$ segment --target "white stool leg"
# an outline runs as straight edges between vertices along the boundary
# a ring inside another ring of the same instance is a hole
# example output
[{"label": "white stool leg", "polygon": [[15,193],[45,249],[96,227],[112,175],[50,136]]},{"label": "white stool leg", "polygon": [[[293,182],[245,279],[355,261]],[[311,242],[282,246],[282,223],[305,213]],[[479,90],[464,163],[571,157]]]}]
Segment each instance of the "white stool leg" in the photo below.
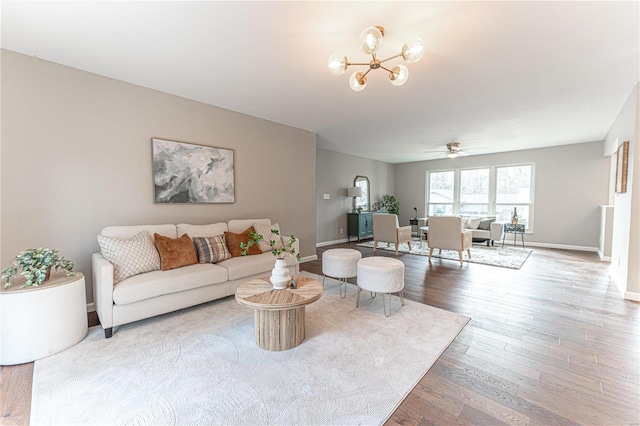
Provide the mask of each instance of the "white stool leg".
[{"label": "white stool leg", "polygon": [[[340,297],[343,299],[346,298],[347,294],[347,278],[339,278],[340,293]],[[343,295],[342,287],[344,283],[344,293]]]},{"label": "white stool leg", "polygon": [[357,292],[356,307],[357,308],[359,308],[360,294],[362,289],[358,286]]}]

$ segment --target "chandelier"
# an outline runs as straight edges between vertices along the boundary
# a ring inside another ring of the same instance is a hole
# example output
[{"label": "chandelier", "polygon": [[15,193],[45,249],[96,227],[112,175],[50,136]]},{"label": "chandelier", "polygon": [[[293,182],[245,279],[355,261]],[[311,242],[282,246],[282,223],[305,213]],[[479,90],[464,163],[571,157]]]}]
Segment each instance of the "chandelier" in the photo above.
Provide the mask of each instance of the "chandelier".
[{"label": "chandelier", "polygon": [[384,28],[380,26],[373,26],[365,29],[361,34],[359,40],[359,46],[361,51],[368,55],[372,55],[372,60],[369,62],[350,62],[346,56],[338,52],[334,53],[329,57],[328,64],[329,71],[335,75],[342,75],[350,65],[367,66],[370,68],[364,72],[354,72],[349,79],[349,85],[351,89],[358,92],[363,90],[367,84],[367,74],[372,70],[382,69],[388,72],[388,77],[391,84],[395,86],[401,86],[407,81],[409,73],[407,67],[403,65],[398,65],[388,68],[381,64],[396,58],[401,57],[408,63],[413,63],[419,61],[424,54],[424,43],[420,38],[416,37],[412,38],[409,42],[403,45],[400,53],[382,60],[377,58],[376,53],[382,44],[384,33]]}]

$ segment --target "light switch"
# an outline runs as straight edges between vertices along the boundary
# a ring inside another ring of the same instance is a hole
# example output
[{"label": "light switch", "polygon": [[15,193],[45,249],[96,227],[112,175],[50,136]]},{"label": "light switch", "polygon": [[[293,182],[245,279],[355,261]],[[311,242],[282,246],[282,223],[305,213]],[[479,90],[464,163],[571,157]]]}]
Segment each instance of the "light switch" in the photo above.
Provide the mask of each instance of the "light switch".
[{"label": "light switch", "polygon": [[323,194],[323,198],[326,200],[330,199],[330,194]]}]

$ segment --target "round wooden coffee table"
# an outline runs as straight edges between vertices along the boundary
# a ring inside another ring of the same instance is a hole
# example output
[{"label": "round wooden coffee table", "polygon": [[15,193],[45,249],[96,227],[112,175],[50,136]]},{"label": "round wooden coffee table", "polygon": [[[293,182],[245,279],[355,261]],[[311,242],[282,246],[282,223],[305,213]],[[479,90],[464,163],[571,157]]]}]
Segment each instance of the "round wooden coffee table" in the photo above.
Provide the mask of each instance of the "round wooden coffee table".
[{"label": "round wooden coffee table", "polygon": [[281,290],[274,290],[268,277],[254,279],[238,287],[235,296],[238,303],[254,308],[255,312],[254,317],[256,343],[260,348],[271,351],[279,351],[291,349],[299,345],[305,339],[305,306],[319,299],[324,291],[321,283],[309,277],[298,276],[296,289],[289,288]]}]

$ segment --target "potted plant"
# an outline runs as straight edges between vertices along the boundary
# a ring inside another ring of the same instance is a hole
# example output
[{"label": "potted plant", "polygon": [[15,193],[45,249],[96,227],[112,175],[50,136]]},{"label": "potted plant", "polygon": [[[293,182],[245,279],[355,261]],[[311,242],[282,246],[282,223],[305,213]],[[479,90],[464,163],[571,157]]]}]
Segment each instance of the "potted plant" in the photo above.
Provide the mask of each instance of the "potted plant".
[{"label": "potted plant", "polygon": [[11,279],[18,275],[24,276],[26,280],[22,287],[38,286],[49,279],[50,274],[52,267],[56,271],[63,270],[67,276],[74,276],[77,274],[73,270],[74,264],[60,255],[56,249],[45,248],[27,249],[18,254],[12,261],[12,264],[2,270],[2,280],[6,280],[4,288],[8,288],[11,284]]},{"label": "potted plant", "polygon": [[384,195],[382,198],[381,203],[381,207],[385,209],[388,213],[398,215],[399,213],[399,203],[394,196],[390,195]]},{"label": "potted plant", "polygon": [[[272,252],[276,259],[270,280],[274,289],[286,289],[291,279],[289,272],[284,259],[288,256],[295,256],[298,261],[300,261],[300,255],[293,245],[297,240],[295,235],[291,234],[288,242],[278,249],[275,241],[280,237],[280,233],[278,229],[271,229],[271,233],[274,237],[269,240]],[[242,255],[247,255],[249,249],[252,245],[257,244],[263,239],[263,236],[250,231],[248,243],[241,242],[240,245]]]}]

